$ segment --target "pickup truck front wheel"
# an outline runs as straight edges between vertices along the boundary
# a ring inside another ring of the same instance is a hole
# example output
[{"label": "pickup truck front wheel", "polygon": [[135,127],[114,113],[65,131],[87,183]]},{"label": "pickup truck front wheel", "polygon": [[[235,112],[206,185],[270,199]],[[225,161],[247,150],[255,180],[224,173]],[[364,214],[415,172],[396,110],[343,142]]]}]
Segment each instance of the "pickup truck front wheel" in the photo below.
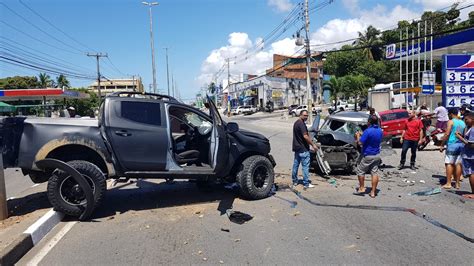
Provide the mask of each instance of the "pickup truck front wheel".
[{"label": "pickup truck front wheel", "polygon": [[273,166],[269,159],[263,156],[258,155],[254,155],[247,158],[243,161],[236,176],[242,195],[246,198],[254,200],[259,199],[266,198],[269,194],[271,190],[274,183],[274,173]]},{"label": "pickup truck front wheel", "polygon": [[[53,173],[48,182],[47,191],[48,199],[53,206],[54,210],[58,211],[70,216],[77,217],[81,215],[87,202],[85,195],[81,188],[75,181],[73,177],[62,171],[56,169]],[[82,161],[71,161],[67,163],[84,176],[93,190],[95,202],[94,203],[94,209],[101,203],[106,191],[106,179],[100,168],[90,162]]]}]

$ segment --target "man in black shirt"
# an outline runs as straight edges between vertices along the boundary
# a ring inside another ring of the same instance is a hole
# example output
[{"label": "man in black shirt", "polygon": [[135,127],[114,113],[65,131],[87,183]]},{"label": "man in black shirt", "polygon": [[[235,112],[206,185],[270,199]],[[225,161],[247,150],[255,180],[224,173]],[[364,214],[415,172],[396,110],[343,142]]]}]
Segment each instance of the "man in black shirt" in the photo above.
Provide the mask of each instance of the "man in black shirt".
[{"label": "man in black shirt", "polygon": [[308,118],[308,111],[304,110],[301,111],[299,119],[294,123],[293,128],[293,140],[292,149],[294,153],[294,163],[292,171],[292,177],[293,187],[298,186],[298,172],[299,164],[302,163],[303,177],[303,184],[305,189],[314,187],[310,182],[309,178],[310,156],[310,146],[313,150],[317,150],[317,146],[313,143],[309,134],[305,123]]}]

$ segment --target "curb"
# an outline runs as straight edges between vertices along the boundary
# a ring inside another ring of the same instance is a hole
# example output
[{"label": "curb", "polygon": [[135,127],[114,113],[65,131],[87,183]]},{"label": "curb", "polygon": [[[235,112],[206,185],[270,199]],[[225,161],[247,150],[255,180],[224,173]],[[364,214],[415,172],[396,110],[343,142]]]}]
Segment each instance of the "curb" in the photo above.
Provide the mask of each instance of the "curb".
[{"label": "curb", "polygon": [[54,228],[63,218],[64,214],[51,210],[49,211],[39,219],[10,244],[4,249],[0,251],[0,265],[13,265],[19,260],[30,250]]}]

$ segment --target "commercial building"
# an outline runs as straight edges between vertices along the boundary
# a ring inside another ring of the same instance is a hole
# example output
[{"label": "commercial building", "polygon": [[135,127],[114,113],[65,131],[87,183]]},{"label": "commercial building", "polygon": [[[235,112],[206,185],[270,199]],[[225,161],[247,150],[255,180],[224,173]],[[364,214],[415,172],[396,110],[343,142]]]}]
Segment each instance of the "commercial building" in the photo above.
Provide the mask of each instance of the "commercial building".
[{"label": "commercial building", "polygon": [[[143,92],[144,88],[141,77],[133,77],[135,78],[119,79],[113,79],[101,80],[100,83],[101,95],[107,95],[116,92],[124,91],[128,91],[133,92],[131,91]],[[96,80],[87,88],[98,94],[98,85]]]}]

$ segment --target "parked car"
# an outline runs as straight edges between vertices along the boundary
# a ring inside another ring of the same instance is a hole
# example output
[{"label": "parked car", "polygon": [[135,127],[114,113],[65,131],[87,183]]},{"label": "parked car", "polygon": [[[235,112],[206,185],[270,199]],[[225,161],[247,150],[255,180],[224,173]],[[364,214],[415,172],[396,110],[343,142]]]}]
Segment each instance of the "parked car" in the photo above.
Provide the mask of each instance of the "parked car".
[{"label": "parked car", "polygon": [[156,94],[131,92],[109,94],[101,104],[99,119],[32,118],[16,117],[0,118],[0,143],[2,143],[4,167],[18,167],[36,183],[48,182],[47,195],[54,209],[72,216],[80,216],[86,203],[84,192],[73,178],[61,171],[40,169],[35,163],[46,158],[57,159],[66,162],[86,177],[91,185],[95,199],[94,206],[99,204],[106,191],[106,179],[133,178],[189,179],[200,183],[216,180],[239,183],[241,195],[250,199],[260,199],[269,196],[274,180],[274,168],[276,164],[270,152],[270,143],[268,139],[259,134],[240,129],[237,123],[223,121],[215,105],[208,96],[206,104],[211,114],[206,114],[169,96]]},{"label": "parked car", "polygon": [[392,137],[394,143],[399,140],[404,129],[406,122],[408,119],[408,112],[404,109],[395,109],[391,110],[382,111],[378,113],[380,118],[381,123],[381,127],[383,131],[384,137]]},{"label": "parked car", "polygon": [[301,112],[301,111],[305,110],[308,111],[307,105],[301,105],[291,111],[290,115],[295,116],[299,116]]},{"label": "parked car", "polygon": [[[360,149],[356,143],[354,136],[356,132],[365,130],[367,127],[369,115],[362,112],[355,112],[345,111],[343,112],[338,112],[327,117],[321,127],[320,124],[320,115],[316,116],[310,131],[314,142],[321,147],[316,152],[311,154],[311,162],[317,171],[324,175],[329,175],[334,170],[339,170],[348,173],[353,173],[357,165],[360,153]],[[382,145],[384,156],[393,153],[391,146],[387,144],[387,139],[383,139]]]},{"label": "parked car", "polygon": [[236,107],[231,109],[231,113],[234,115],[238,115],[242,114],[242,106],[238,106]]},{"label": "parked car", "polygon": [[247,115],[252,114],[256,112],[257,112],[257,108],[254,106],[242,106],[240,110],[242,114]]},{"label": "parked car", "polygon": [[[355,111],[355,104],[347,103],[348,102],[339,101],[335,109],[333,105],[328,108],[328,111],[331,113],[336,112],[341,110],[344,111]],[[358,106],[359,111],[360,110],[360,106]]]},{"label": "parked car", "polygon": [[288,114],[291,115],[293,110],[297,108],[299,105],[293,104],[295,105],[290,105],[288,108]]}]

